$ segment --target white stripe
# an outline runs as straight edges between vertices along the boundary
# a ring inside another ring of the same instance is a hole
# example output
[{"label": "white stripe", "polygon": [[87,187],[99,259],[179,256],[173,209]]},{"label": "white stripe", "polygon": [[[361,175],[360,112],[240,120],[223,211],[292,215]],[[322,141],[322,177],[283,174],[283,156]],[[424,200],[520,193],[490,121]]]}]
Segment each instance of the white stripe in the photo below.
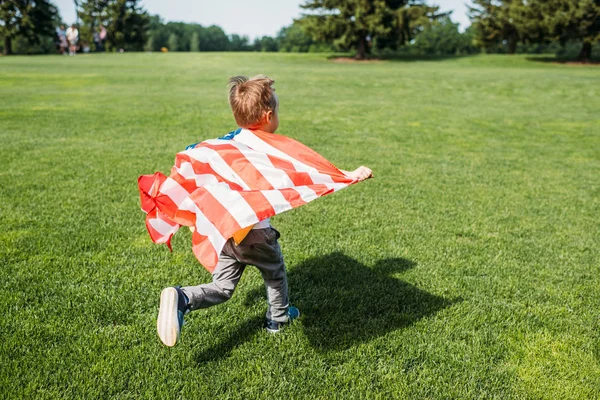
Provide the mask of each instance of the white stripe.
[{"label": "white stripe", "polygon": [[215,176],[211,174],[197,174],[193,169],[193,165],[189,162],[185,161],[181,163],[180,168],[176,168],[176,172],[186,179],[194,179],[197,187],[199,187],[211,184],[214,184],[219,182]]},{"label": "white stripe", "polygon": [[285,198],[282,193],[278,190],[265,190],[261,192],[267,199],[277,214],[292,209],[291,205]]},{"label": "white stripe", "polygon": [[164,220],[159,218],[153,218],[148,221],[152,228],[156,230],[161,236],[167,236],[177,231],[179,227],[179,225],[172,226]]},{"label": "white stripe", "polygon": [[319,197],[315,191],[314,190],[307,186],[297,186],[292,188],[298,192],[303,201],[307,202],[307,203]]},{"label": "white stripe", "polygon": [[316,168],[307,165],[299,161],[287,154],[273,147],[255,135],[250,130],[243,129],[240,134],[236,135],[233,140],[244,144],[254,150],[272,155],[288,161],[292,163],[297,172],[307,172],[315,184],[324,184],[333,183],[332,179],[329,175],[320,173]]},{"label": "white stripe", "polygon": [[244,190],[251,190],[249,186],[235,172],[222,158],[217,151],[204,147],[199,147],[182,152],[185,154],[201,162],[209,163],[215,172],[220,175],[226,180],[238,184],[243,187]]},{"label": "white stripe", "polygon": [[201,211],[194,203],[195,210],[193,211],[196,215],[196,231],[200,234],[206,236],[209,241],[215,250],[218,257],[221,251],[225,245],[226,240],[220,232],[214,225]]},{"label": "white stripe", "polygon": [[196,223],[195,227],[199,234],[207,236],[209,241],[212,245],[217,253],[219,254],[225,244],[226,240],[218,229],[214,225],[201,211],[189,197],[189,193],[177,182],[169,177],[161,187],[161,192],[169,196],[177,205],[178,209],[185,211],[190,211],[196,215]]},{"label": "white stripe", "polygon": [[227,144],[233,146],[239,150],[244,156],[262,175],[271,185],[275,189],[293,188],[295,185],[286,172],[274,166],[271,161],[265,153],[251,149],[245,144],[231,140],[223,141],[225,140],[214,139],[216,140],[207,140],[206,142],[213,145],[222,145]]},{"label": "white stripe", "polygon": [[168,196],[178,207],[183,201],[189,197],[189,193],[177,182],[171,178],[167,178],[161,187],[159,192],[163,194]]},{"label": "white stripe", "polygon": [[347,183],[332,183],[334,184],[329,184],[325,185],[330,189],[332,189],[335,191],[333,192],[340,190],[349,186]]},{"label": "white stripe", "polygon": [[242,196],[238,191],[231,190],[228,185],[224,183],[221,183],[217,185],[206,186],[205,189],[214,196],[217,201],[231,214],[241,227],[246,227],[258,223],[259,220],[254,210]]}]

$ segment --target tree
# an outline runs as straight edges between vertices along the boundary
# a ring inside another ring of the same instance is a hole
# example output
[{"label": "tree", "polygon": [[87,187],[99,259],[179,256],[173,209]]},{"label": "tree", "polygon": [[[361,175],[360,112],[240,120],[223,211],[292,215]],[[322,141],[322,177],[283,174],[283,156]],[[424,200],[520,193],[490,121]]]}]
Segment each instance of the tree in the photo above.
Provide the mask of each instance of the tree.
[{"label": "tree", "polygon": [[200,50],[200,44],[199,37],[197,32],[194,32],[191,37],[190,42],[190,51],[195,52],[199,52]]},{"label": "tree", "polygon": [[428,6],[424,3],[412,2],[406,6],[400,8],[395,12],[396,26],[391,36],[384,39],[376,39],[376,46],[381,49],[386,48],[390,48],[395,49],[400,46],[410,42],[426,29],[430,28],[439,21],[444,18],[449,17],[450,13],[439,13],[439,7],[435,6]]},{"label": "tree", "polygon": [[470,10],[470,16],[477,30],[477,39],[480,45],[487,48],[502,47],[506,42],[508,53],[515,53],[517,42],[532,43],[546,43],[552,40],[559,41],[563,46],[570,40],[575,40],[583,42],[579,57],[583,61],[591,58],[592,45],[600,39],[600,0],[473,0],[475,4]]},{"label": "tree", "polygon": [[60,23],[59,19],[58,12],[55,6],[47,0],[12,0],[10,1],[0,1],[0,36],[4,36],[4,54],[8,55],[12,54],[12,40],[19,36],[24,37],[29,43],[40,43],[42,37],[54,37],[55,33],[55,24]]},{"label": "tree", "polygon": [[149,25],[151,21],[148,15],[141,7],[138,0],[83,0],[77,11],[78,17],[81,18],[82,24],[80,35],[88,41],[91,41],[93,33],[100,25],[104,25],[107,31],[106,45],[107,49],[121,49],[139,51],[143,49],[147,39],[147,33]]},{"label": "tree", "polygon": [[178,38],[176,34],[175,33],[171,33],[168,39],[168,46],[169,51],[177,51],[178,49]]},{"label": "tree", "polygon": [[511,10],[511,6],[513,6],[513,1],[509,0],[500,1],[496,0],[473,0],[474,5],[469,8],[469,16],[476,30],[476,40],[479,46],[489,50],[507,45],[507,52],[513,55],[520,40],[519,32],[513,21]]},{"label": "tree", "polygon": [[149,35],[146,43],[144,47],[144,50],[148,52],[152,52],[154,48],[154,40],[153,36]]},{"label": "tree", "polygon": [[302,26],[298,21],[294,21],[290,26],[284,27],[280,30],[276,38],[279,45],[280,51],[291,52],[307,52],[313,42],[312,38],[307,34]]},{"label": "tree", "polygon": [[253,45],[255,51],[270,52],[277,52],[279,49],[278,42],[273,38],[268,36],[264,36],[259,38],[257,37],[254,42]]},{"label": "tree", "polygon": [[569,40],[577,40],[582,42],[582,47],[579,56],[580,61],[589,61],[591,57],[593,43],[600,40],[600,0],[531,0],[527,3],[531,9],[537,10],[537,14],[543,16],[543,23],[548,35],[552,38],[557,40],[563,45]]},{"label": "tree", "polygon": [[201,49],[208,51],[226,51],[229,47],[229,38],[221,28],[215,25],[213,25],[203,29],[203,34],[200,45]]},{"label": "tree", "polygon": [[247,51],[251,50],[251,48],[248,37],[246,36],[240,36],[236,34],[234,34],[229,37],[230,46],[229,44],[229,50],[232,51]]},{"label": "tree", "polygon": [[[352,48],[356,49],[356,59],[364,59],[373,43],[379,48],[392,47],[403,44],[410,40],[424,18],[433,17],[433,12],[437,11],[438,7],[427,7],[422,0],[307,0],[301,7],[314,13],[303,16],[299,21],[314,40],[328,41],[336,46],[348,49]],[[413,23],[421,18],[418,24]]]},{"label": "tree", "polygon": [[458,29],[458,23],[454,23],[447,15],[439,21],[425,28],[424,31],[417,35],[411,47],[417,49],[420,53],[430,55],[442,55],[469,54],[478,51],[472,43],[471,32],[466,32],[461,34]]}]

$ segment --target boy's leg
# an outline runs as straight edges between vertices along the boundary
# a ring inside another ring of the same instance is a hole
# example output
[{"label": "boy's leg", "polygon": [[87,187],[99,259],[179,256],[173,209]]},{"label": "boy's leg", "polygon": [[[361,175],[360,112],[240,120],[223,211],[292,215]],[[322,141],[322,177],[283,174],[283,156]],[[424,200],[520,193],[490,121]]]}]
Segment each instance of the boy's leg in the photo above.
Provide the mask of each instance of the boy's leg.
[{"label": "boy's leg", "polygon": [[232,257],[230,251],[231,245],[229,241],[220,256],[216,267],[213,273],[213,283],[183,288],[175,287],[166,288],[161,292],[161,296],[157,326],[158,334],[162,342],[168,346],[174,346],[178,340],[185,313],[190,310],[209,307],[227,301],[232,295],[243,273],[245,265]]},{"label": "boy's leg", "polygon": [[254,265],[259,269],[263,278],[267,292],[268,308],[266,315],[267,320],[283,323],[288,322],[288,311],[289,303],[287,278],[285,266],[280,246],[277,241],[279,234],[275,229],[271,228],[265,229],[256,229],[251,231],[239,246],[232,246],[235,256],[244,263]]},{"label": "boy's leg", "polygon": [[212,283],[195,286],[182,287],[181,289],[189,301],[188,309],[193,310],[210,307],[224,302],[230,299],[245,269],[245,264],[237,260],[231,253],[232,244],[230,239],[226,244],[219,258],[218,263],[212,275],[213,279]]}]

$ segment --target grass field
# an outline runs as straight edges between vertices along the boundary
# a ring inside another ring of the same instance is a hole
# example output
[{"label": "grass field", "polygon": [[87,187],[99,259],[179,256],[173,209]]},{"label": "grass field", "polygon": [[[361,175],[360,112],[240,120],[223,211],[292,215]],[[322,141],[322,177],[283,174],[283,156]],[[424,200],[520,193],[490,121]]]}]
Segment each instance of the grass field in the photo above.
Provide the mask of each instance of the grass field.
[{"label": "grass field", "polygon": [[[319,55],[189,54],[141,54],[0,58],[0,398],[188,398],[469,398],[594,399],[600,394],[600,68],[535,62],[519,56],[484,56],[428,61],[337,64]],[[274,77],[281,104],[279,133],[297,138],[345,169],[368,165],[377,177],[275,218],[288,268],[292,301],[304,315],[280,336],[261,331],[265,302],[260,274],[248,268],[233,299],[223,305],[189,315],[177,347],[162,347],[155,332],[159,293],[165,286],[197,284],[211,279],[191,253],[189,231],[176,234],[173,253],[150,242],[139,206],[136,177],[157,171],[168,173],[176,152],[201,139],[217,137],[235,127],[227,105],[225,83],[230,75],[262,73]]]}]

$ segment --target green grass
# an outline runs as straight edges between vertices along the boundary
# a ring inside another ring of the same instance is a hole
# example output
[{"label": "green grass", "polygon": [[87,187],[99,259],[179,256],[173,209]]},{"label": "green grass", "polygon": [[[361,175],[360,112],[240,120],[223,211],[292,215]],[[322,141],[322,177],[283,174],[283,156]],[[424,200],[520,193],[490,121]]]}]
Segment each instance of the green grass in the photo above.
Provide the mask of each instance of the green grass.
[{"label": "green grass", "polygon": [[[319,55],[201,54],[141,54],[0,58],[0,398],[382,398],[480,398],[583,399],[600,398],[600,68],[560,65],[530,61],[520,56],[483,56],[431,61],[336,64]],[[225,85],[229,75],[262,73],[274,77],[281,103],[279,132],[304,142],[346,170],[365,164],[374,170],[376,178],[274,218],[289,271],[291,298],[304,315],[283,334],[272,336],[260,330],[265,304],[260,274],[249,268],[229,303],[189,315],[180,343],[172,349],[161,346],[154,329],[160,292],[165,286],[198,284],[211,279],[191,253],[189,231],[176,234],[173,253],[149,241],[135,183],[140,174],[169,171],[176,152],[197,140],[216,137],[235,127],[227,105]]]}]

